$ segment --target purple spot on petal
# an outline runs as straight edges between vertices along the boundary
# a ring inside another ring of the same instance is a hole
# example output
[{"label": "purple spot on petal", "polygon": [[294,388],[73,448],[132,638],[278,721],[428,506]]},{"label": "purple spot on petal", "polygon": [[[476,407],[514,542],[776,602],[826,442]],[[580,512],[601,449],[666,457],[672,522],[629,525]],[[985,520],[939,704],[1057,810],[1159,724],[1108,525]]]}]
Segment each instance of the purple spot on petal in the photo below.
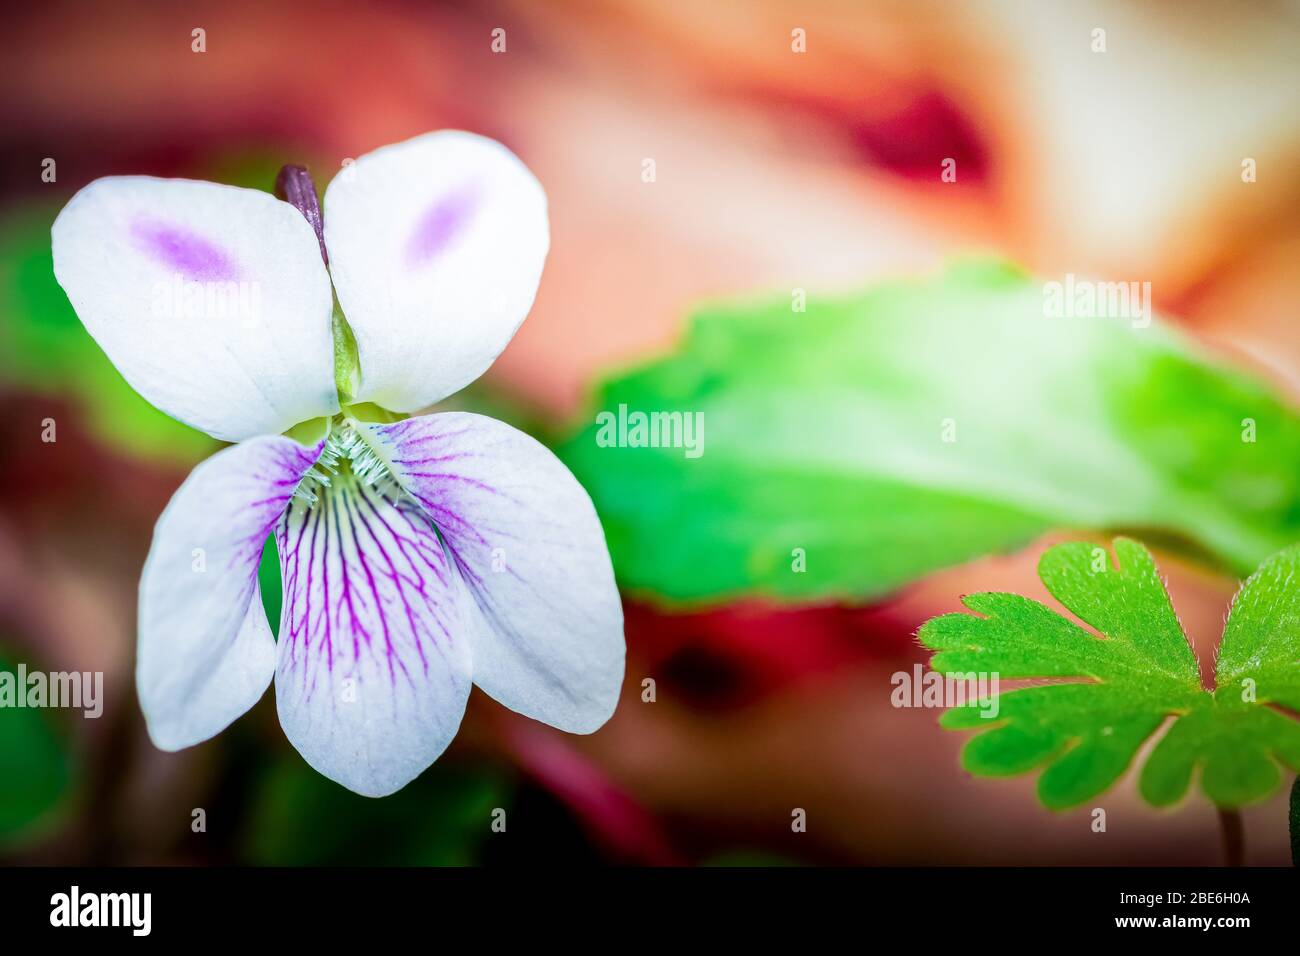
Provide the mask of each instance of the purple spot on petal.
[{"label": "purple spot on petal", "polygon": [[420,217],[408,241],[406,248],[406,263],[411,266],[421,266],[445,250],[463,231],[478,204],[478,191],[472,188],[463,188],[437,198]]},{"label": "purple spot on petal", "polygon": [[188,279],[200,281],[235,281],[236,269],[233,261],[222,249],[200,236],[181,227],[153,220],[136,220],[132,226],[131,233],[137,247],[167,268],[182,275]]}]

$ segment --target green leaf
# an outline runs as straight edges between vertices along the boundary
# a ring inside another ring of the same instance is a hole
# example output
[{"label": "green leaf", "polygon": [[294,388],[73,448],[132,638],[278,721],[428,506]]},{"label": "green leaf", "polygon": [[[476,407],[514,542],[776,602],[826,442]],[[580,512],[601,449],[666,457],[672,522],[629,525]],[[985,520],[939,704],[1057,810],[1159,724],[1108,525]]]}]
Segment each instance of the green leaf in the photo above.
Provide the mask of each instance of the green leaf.
[{"label": "green leaf", "polygon": [[1218,807],[1231,808],[1262,799],[1280,784],[1279,764],[1300,771],[1300,722],[1278,708],[1300,709],[1300,544],[1268,558],[1237,593],[1220,642],[1214,692],[1202,688],[1197,663],[1148,550],[1135,541],[1119,537],[1114,543],[1114,565],[1104,549],[1087,543],[1061,544],[1044,552],[1038,571],[1049,592],[1077,618],[1095,629],[1099,637],[1035,600],[1007,593],[979,593],[962,599],[974,614],[954,613],[931,619],[919,631],[921,643],[935,651],[930,667],[941,675],[996,675],[1000,679],[1045,678],[1073,680],[1000,693],[996,707],[953,707],[940,721],[945,728],[982,730],[963,749],[963,767],[980,776],[1013,776],[1042,767],[1037,794],[1048,808],[1069,809],[1104,791],[1125,773],[1143,744],[1172,719],[1147,760],[1140,778],[1140,793],[1151,804],[1164,807],[1181,799],[1198,770],[1201,788]]},{"label": "green leaf", "polygon": [[[68,743],[64,735],[51,719],[48,710],[7,707],[0,708],[0,845],[9,845],[31,838],[53,819],[69,794],[73,778],[73,762]],[[0,671],[15,674],[17,669],[6,660],[0,658]]]},{"label": "green leaf", "polygon": [[789,298],[753,305],[716,305],[697,312],[677,353],[608,382],[597,397],[597,412],[702,412],[703,453],[690,458],[683,447],[600,447],[601,426],[593,422],[557,450],[592,495],[605,527],[621,585],[678,601],[714,601],[755,593],[787,599],[871,599],[934,570],[1023,545],[1050,528],[1071,527],[1141,530],[1207,554],[1241,574],[1300,535],[1300,417],[1262,383],[1199,355],[1184,338],[1158,324],[1141,329],[1124,320],[1045,318],[1043,285],[1003,265],[965,264],[931,280],[891,282],[850,298],[810,298],[806,312],[793,312]]},{"label": "green leaf", "polygon": [[282,576],[274,534],[270,534],[264,543],[263,552],[259,563],[258,576],[260,594],[265,614],[273,636],[278,639],[283,600]]}]

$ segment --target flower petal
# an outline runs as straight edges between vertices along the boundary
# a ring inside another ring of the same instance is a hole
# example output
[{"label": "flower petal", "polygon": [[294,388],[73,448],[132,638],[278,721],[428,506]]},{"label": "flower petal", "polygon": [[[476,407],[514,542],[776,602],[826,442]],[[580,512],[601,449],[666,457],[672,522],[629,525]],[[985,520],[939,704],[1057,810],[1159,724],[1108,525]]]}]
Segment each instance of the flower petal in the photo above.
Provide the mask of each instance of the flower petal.
[{"label": "flower petal", "polygon": [[130,384],[150,402],[173,417],[226,441],[282,432],[296,423],[338,411],[333,375],[332,292],[314,232],[298,210],[264,192],[210,183],[145,177],[112,177],[96,180],[77,193],[58,216],[52,230],[54,271],[82,322]]},{"label": "flower petal", "polygon": [[387,488],[368,487],[350,475],[337,475],[312,506],[296,500],[277,531],[285,589],[276,684],[280,720],[289,739],[316,771],[367,797],[388,795],[414,779],[442,753],[459,728],[471,684],[467,614],[473,606],[426,516],[389,480]]},{"label": "flower petal", "polygon": [[499,421],[469,413],[447,413],[408,419],[395,424],[365,426],[375,447],[386,457],[395,476],[434,521],[481,612],[473,646],[474,682],[507,707],[570,732],[589,733],[600,727],[614,711],[622,681],[625,651],[622,610],[602,529],[589,496],[563,464],[537,441]]},{"label": "flower petal", "polygon": [[325,193],[324,227],[333,279],[341,305],[356,336],[362,379],[356,397],[396,411],[413,411],[438,401],[479,377],[502,351],[532,306],[549,243],[545,193],[533,175],[508,149],[492,140],[464,132],[444,130],[380,149],[359,158],[336,176]]},{"label": "flower petal", "polygon": [[320,448],[308,449],[287,438],[267,436],[224,449],[196,467],[171,500],[158,521],[140,587],[137,687],[151,738],[160,749],[177,750],[211,738],[250,708],[267,688],[275,669],[275,646],[260,599],[257,574],[264,543],[279,520],[302,475],[310,468]]}]

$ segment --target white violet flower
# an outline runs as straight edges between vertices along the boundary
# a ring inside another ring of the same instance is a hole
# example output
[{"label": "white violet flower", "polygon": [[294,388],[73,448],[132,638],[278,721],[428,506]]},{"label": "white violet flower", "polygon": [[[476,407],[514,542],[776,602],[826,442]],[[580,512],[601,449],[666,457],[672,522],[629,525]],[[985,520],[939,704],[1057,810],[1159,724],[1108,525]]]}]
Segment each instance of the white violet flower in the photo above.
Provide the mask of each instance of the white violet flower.
[{"label": "white violet flower", "polygon": [[[163,412],[232,444],[195,468],[160,516],[140,583],[137,685],[151,738],[162,750],[184,749],[214,736],[254,705],[274,679],[279,718],[287,737],[314,769],[362,795],[382,796],[402,788],[441,755],[461,723],[471,682],[511,709],[572,733],[592,733],[612,715],[622,683],[625,650],[622,613],[602,530],[588,495],[564,466],[537,441],[492,418],[457,412],[409,417],[476,379],[496,359],[530,310],[550,243],[545,194],[531,172],[502,145],[472,134],[444,130],[380,149],[346,165],[324,192],[324,217],[305,168],[284,167],[277,194],[189,180],[110,176],[88,184],[63,209],[52,229],[54,271],[85,326],[133,387]],[[278,643],[268,625],[260,597],[258,563],[271,533],[278,547],[284,592]]]}]

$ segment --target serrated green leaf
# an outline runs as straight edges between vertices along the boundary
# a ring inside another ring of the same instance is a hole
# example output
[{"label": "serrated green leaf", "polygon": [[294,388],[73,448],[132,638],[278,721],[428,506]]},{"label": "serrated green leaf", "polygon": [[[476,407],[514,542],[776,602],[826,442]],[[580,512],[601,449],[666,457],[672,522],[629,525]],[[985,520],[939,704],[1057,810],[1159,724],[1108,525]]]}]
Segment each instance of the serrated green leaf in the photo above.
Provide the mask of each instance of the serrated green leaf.
[{"label": "serrated green leaf", "polygon": [[703,453],[692,459],[682,447],[600,447],[595,422],[557,449],[593,497],[605,527],[617,574],[624,588],[680,601],[715,601],[753,593],[789,599],[871,599],[942,567],[1023,545],[1051,527],[1086,527],[1156,532],[1241,573],[1300,536],[1300,417],[1262,383],[1199,355],[1185,338],[1157,324],[1141,329],[1121,319],[1044,317],[1043,285],[1004,265],[957,266],[938,279],[887,283],[850,299],[809,298],[806,312],[792,312],[790,300],[703,308],[676,353],[609,382],[598,395],[594,411],[703,413]]},{"label": "serrated green leaf", "polygon": [[950,729],[981,730],[963,749],[963,766],[979,776],[1008,776],[1044,768],[1038,783],[1039,798],[1051,809],[1069,809],[1104,791],[1126,772],[1141,747],[1169,721],[1170,725],[1152,751],[1139,778],[1142,797],[1160,807],[1180,800],[1199,770],[1201,789],[1219,807],[1235,807],[1264,798],[1280,783],[1280,765],[1300,770],[1300,722],[1279,708],[1300,711],[1300,545],[1268,558],[1242,586],[1233,603],[1219,649],[1214,692],[1202,687],[1195,658],[1149,552],[1134,540],[1117,538],[1112,562],[1104,549],[1088,543],[1067,543],[1048,549],[1039,562],[1039,574],[1050,593],[1096,635],[1038,602],[1014,594],[982,593],[963,598],[973,614],[953,613],[929,620],[918,633],[923,644],[935,651],[930,667],[941,674],[996,674],[999,680],[1049,678],[1073,680],[1000,693],[996,707],[958,707],[945,713],[940,723]]}]

